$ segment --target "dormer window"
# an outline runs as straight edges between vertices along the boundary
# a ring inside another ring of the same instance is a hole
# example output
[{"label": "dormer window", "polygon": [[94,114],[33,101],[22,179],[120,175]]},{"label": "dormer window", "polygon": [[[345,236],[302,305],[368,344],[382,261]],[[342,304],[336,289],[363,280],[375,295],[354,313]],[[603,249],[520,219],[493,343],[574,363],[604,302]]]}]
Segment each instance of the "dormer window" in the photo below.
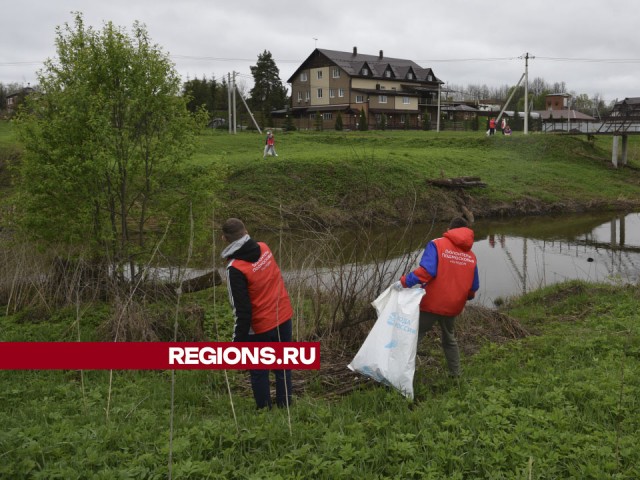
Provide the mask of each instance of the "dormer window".
[{"label": "dormer window", "polygon": [[414,75],[413,72],[409,71],[407,74],[407,79],[412,80],[414,79]]},{"label": "dormer window", "polygon": [[391,78],[392,76],[392,72],[390,70],[386,70],[384,74],[385,78]]},{"label": "dormer window", "polygon": [[369,74],[369,69],[367,67],[363,67],[362,70],[362,75],[364,76],[368,76]]},{"label": "dormer window", "polygon": [[429,74],[427,77],[427,81],[431,82],[432,81],[434,80],[433,75]]}]

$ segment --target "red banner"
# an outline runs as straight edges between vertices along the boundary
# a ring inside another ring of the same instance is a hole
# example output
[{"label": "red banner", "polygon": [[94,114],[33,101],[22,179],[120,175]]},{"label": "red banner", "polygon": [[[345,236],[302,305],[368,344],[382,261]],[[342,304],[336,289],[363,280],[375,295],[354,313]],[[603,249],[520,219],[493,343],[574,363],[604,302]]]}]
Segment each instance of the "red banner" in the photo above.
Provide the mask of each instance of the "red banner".
[{"label": "red banner", "polygon": [[255,342],[0,342],[0,370],[151,370],[222,369],[280,369],[299,370],[320,368],[320,342],[285,342],[277,343]]}]

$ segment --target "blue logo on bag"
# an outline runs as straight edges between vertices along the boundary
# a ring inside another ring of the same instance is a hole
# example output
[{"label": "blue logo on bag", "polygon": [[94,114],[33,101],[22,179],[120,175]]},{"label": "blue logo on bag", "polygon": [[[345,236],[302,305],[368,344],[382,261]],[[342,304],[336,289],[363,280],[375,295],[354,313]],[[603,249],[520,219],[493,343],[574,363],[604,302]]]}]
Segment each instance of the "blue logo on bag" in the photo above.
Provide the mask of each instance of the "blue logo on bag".
[{"label": "blue logo on bag", "polygon": [[386,349],[391,349],[396,347],[398,343],[397,340],[393,339],[395,340],[391,340],[388,344],[383,347]]},{"label": "blue logo on bag", "polygon": [[393,326],[393,327],[402,331],[407,332],[411,334],[415,334],[417,333],[416,329],[411,327],[411,319],[404,317],[400,315],[396,312],[392,312],[389,316],[387,320],[387,324]]}]

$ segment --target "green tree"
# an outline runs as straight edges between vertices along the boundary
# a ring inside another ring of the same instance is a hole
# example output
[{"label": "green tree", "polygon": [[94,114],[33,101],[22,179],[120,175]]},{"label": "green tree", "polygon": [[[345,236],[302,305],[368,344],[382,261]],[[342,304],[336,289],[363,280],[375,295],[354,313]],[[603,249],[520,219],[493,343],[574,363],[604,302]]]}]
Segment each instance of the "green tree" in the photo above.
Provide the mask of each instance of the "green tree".
[{"label": "green tree", "polygon": [[[154,242],[149,241],[154,226],[160,232],[167,230],[166,244],[173,234],[183,239],[193,210],[206,201],[210,188],[190,183],[193,173],[186,170],[183,162],[194,151],[195,135],[206,120],[203,115],[193,116],[187,111],[184,98],[180,96],[180,80],[168,56],[150,41],[146,29],[136,21],[130,34],[109,22],[99,31],[86,27],[81,14],[76,12],[74,24],[56,28],[57,59],[48,59],[39,74],[40,92],[28,97],[18,121],[18,131],[25,148],[19,187],[19,223],[30,236],[59,244],[88,246],[94,258],[109,260],[116,275],[123,279],[125,268],[133,279],[140,273],[137,266],[153,249]],[[201,172],[194,177],[203,182],[209,178]]]},{"label": "green tree", "polygon": [[216,91],[215,98],[215,104],[218,110],[221,111],[228,112],[229,106],[229,98],[228,92],[229,88],[228,84],[227,79],[223,77]]},{"label": "green tree", "polygon": [[251,72],[254,79],[254,85],[250,92],[249,102],[253,110],[262,112],[265,120],[270,120],[272,110],[284,108],[287,102],[287,89],[283,85],[279,77],[279,71],[269,51],[265,50],[262,54],[258,55],[258,59],[256,65],[251,67]]},{"label": "green tree", "polygon": [[285,119],[284,130],[288,132],[291,131],[295,131],[296,129],[293,119],[293,115],[290,110],[291,109],[287,108],[287,113]]},{"label": "green tree", "polygon": [[422,129],[426,131],[431,129],[431,117],[429,113],[425,112],[422,115]]},{"label": "green tree", "polygon": [[335,130],[338,131],[342,131],[343,129],[343,121],[342,117],[341,112],[338,112],[337,115],[335,125]]},{"label": "green tree", "polygon": [[386,130],[388,120],[387,115],[383,113],[380,118],[379,125],[378,123],[378,128],[382,130]]},{"label": "green tree", "polygon": [[361,131],[367,131],[368,129],[367,117],[364,109],[361,109],[360,111],[358,129]]},{"label": "green tree", "polygon": [[0,83],[0,112],[2,112],[6,107],[6,98],[8,94],[9,96],[8,89],[3,85],[5,84]]},{"label": "green tree", "polygon": [[522,131],[524,127],[524,120],[520,115],[520,110],[517,108],[515,108],[513,116],[510,120],[510,125],[513,131]]},{"label": "green tree", "polygon": [[205,108],[211,119],[217,110],[217,91],[219,86],[215,79],[208,80],[205,76],[201,79],[195,79],[186,81],[182,88],[182,93],[187,99],[187,107],[189,111],[195,113],[201,108]]}]

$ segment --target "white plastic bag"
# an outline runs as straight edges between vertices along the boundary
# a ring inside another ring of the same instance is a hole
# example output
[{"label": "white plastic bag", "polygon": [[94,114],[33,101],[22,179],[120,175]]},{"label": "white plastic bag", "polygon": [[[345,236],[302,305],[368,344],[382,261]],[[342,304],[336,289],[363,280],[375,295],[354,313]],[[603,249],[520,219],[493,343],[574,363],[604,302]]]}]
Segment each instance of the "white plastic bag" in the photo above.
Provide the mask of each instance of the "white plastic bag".
[{"label": "white plastic bag", "polygon": [[417,344],[419,320],[419,307],[420,301],[425,292],[422,288],[403,289],[399,291],[389,287],[372,303],[379,317],[357,354],[348,366],[352,370],[363,374],[381,383],[394,387],[407,397],[413,400],[413,382]]}]

